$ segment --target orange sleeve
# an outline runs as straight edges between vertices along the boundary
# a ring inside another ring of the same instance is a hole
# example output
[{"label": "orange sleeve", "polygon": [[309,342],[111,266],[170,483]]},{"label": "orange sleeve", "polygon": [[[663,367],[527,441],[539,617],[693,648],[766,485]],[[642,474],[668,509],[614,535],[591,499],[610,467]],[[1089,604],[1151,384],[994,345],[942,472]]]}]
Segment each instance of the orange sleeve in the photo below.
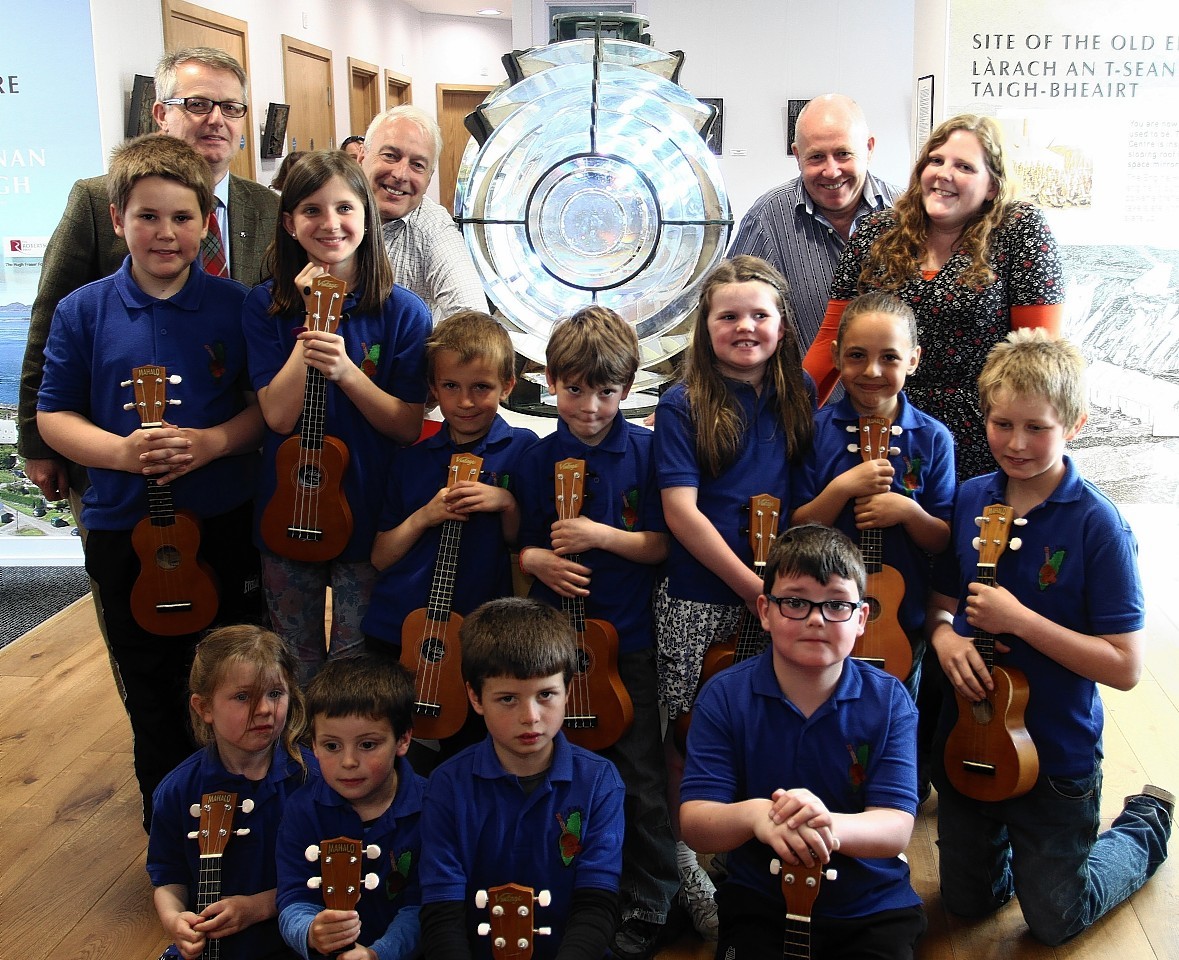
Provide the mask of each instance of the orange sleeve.
[{"label": "orange sleeve", "polygon": [[841,319],[844,312],[850,301],[846,300],[830,299],[821,326],[814,340],[803,359],[803,367],[815,382],[818,406],[823,406],[838,383],[839,373],[835,366],[831,346],[836,340]]},{"label": "orange sleeve", "polygon": [[1064,303],[1052,304],[1014,305],[1010,306],[1010,324],[1012,329],[1031,328],[1044,328],[1051,337],[1059,337],[1063,319]]}]

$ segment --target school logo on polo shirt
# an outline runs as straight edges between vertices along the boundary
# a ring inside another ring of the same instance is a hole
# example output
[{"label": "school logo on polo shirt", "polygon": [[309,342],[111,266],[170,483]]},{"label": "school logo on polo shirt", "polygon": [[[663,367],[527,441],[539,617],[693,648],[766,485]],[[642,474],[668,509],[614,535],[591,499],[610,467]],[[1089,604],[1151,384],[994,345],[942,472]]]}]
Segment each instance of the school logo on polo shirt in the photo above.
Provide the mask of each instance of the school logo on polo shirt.
[{"label": "school logo on polo shirt", "polygon": [[567,867],[571,865],[575,857],[582,849],[581,841],[583,825],[582,820],[582,814],[580,810],[573,810],[564,818],[559,814],[555,815],[561,830],[559,837],[559,850],[563,864]]},{"label": "school logo on polo shirt", "polygon": [[407,885],[409,872],[412,866],[412,852],[407,850],[399,854],[394,852],[390,853],[391,870],[386,881],[386,891],[388,899],[392,901],[402,894]]},{"label": "school logo on polo shirt", "polygon": [[923,462],[921,457],[914,457],[911,459],[907,457],[903,457],[906,465],[906,470],[902,477],[902,485],[907,493],[912,497],[915,497],[917,491],[921,486],[921,473]]},{"label": "school logo on polo shirt", "polygon": [[381,351],[381,344],[374,344],[371,348],[362,342],[361,346],[363,355],[362,360],[359,366],[361,370],[370,380],[376,377]]},{"label": "school logo on polo shirt", "polygon": [[1038,574],[1038,584],[1041,591],[1045,590],[1051,585],[1057,582],[1061,567],[1067,553],[1062,549],[1053,550],[1049,545],[1044,547],[1045,562],[1040,568]]},{"label": "school logo on polo shirt", "polygon": [[853,791],[858,792],[866,778],[866,768],[869,757],[869,744],[861,744],[858,748],[854,748],[850,743],[845,746],[851,758],[851,763],[849,767],[849,782]]}]

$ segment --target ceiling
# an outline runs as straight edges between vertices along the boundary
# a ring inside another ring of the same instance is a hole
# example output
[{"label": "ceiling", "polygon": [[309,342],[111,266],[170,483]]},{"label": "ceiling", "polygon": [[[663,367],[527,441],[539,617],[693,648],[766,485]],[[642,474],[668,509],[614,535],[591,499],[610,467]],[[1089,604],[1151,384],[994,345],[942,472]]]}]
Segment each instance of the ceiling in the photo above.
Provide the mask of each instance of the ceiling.
[{"label": "ceiling", "polygon": [[454,16],[475,17],[480,9],[496,8],[503,12],[497,17],[486,19],[498,19],[511,20],[512,12],[512,0],[405,0],[408,4],[423,13]]}]

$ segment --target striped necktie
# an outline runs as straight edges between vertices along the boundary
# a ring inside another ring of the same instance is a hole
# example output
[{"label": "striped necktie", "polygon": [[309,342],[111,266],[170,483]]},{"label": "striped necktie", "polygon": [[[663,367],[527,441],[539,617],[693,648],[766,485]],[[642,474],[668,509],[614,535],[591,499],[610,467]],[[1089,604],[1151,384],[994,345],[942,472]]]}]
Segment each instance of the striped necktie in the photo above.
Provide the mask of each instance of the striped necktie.
[{"label": "striped necktie", "polygon": [[207,235],[201,243],[201,261],[206,273],[214,276],[225,277],[229,275],[224,249],[221,230],[217,215],[217,209],[219,202],[218,200],[209,216]]}]

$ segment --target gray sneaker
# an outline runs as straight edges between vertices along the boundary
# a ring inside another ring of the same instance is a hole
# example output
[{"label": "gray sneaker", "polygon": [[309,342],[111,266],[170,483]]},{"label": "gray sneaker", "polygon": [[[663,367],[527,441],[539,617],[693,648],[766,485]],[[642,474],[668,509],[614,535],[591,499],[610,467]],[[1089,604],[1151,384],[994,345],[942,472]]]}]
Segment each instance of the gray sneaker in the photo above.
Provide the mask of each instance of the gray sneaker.
[{"label": "gray sneaker", "polygon": [[718,909],[715,900],[716,888],[706,871],[698,863],[689,868],[680,867],[681,885],[677,897],[679,904],[687,911],[698,934],[707,941],[716,941],[719,933]]}]

